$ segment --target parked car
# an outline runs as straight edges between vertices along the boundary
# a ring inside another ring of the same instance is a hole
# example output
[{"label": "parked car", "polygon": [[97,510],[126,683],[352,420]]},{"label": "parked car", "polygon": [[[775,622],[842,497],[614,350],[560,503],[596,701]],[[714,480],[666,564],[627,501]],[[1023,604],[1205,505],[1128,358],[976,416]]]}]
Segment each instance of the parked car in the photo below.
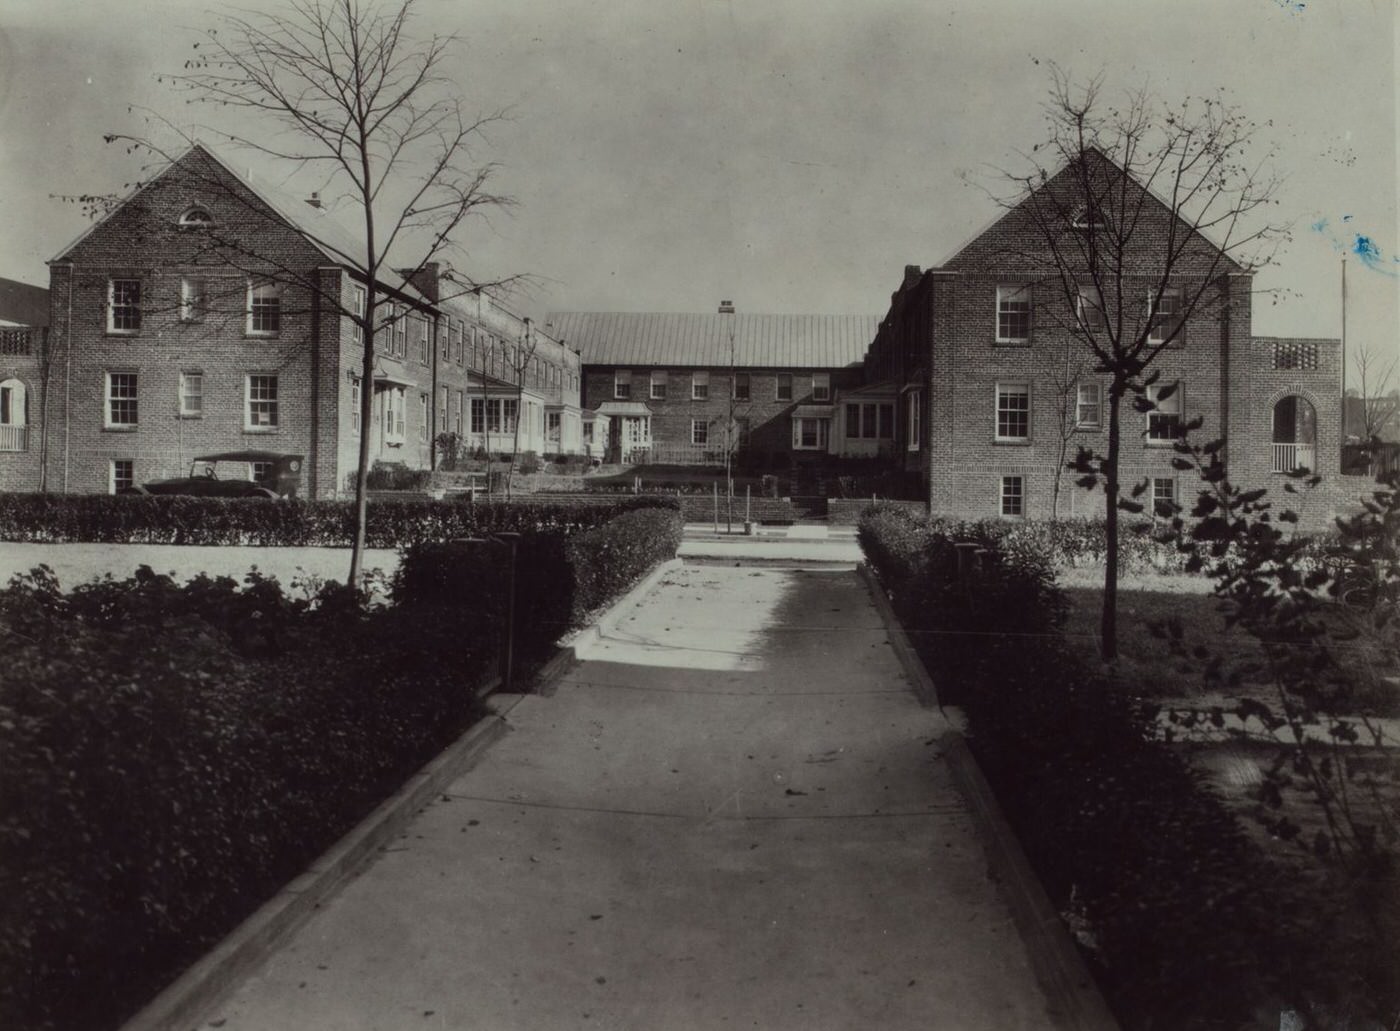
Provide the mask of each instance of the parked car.
[{"label": "parked car", "polygon": [[201,456],[193,459],[189,476],[148,482],[128,489],[125,493],[235,497],[295,497],[300,486],[303,456],[257,451],[240,451]]}]

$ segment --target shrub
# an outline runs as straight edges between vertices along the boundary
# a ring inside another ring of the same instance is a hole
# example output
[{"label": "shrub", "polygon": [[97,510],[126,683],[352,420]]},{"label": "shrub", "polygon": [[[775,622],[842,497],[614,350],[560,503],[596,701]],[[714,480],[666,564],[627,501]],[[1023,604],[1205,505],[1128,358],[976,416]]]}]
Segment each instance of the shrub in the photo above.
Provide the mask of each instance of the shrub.
[{"label": "shrub", "polygon": [[431,471],[423,469],[411,469],[403,463],[395,463],[375,462],[367,474],[367,488],[373,490],[421,490],[426,486],[431,476]]},{"label": "shrub", "polygon": [[[1259,1009],[1326,998],[1355,985],[1348,965],[1359,950],[1316,946],[1315,929],[1331,920],[1337,895],[1311,893],[1249,838],[1223,802],[1155,732],[1155,716],[1073,653],[1059,633],[1062,610],[1049,556],[989,525],[930,523],[898,509],[876,507],[862,516],[859,540],[944,697],[960,701],[968,715],[972,747],[1042,881],[1060,910],[1079,918],[1107,995],[1126,1027],[1241,1026]],[[960,540],[979,549],[976,569],[955,551]]]},{"label": "shrub", "polygon": [[[352,501],[318,501],[239,499],[183,496],[0,494],[0,540],[63,543],[76,542],[349,547],[353,536],[354,516]],[[618,513],[640,507],[673,507],[674,499],[658,496],[630,496],[607,506],[555,502],[516,504],[410,499],[377,501],[367,508],[367,545],[388,549],[424,540],[442,540],[504,530],[521,531],[537,527],[584,528],[600,524]]]}]

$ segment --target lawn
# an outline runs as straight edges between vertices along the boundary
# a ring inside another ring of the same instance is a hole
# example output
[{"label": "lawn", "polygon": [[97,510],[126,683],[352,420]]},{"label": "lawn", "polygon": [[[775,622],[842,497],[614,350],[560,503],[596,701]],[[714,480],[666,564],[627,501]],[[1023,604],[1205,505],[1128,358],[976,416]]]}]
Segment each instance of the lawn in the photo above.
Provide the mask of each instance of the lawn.
[{"label": "lawn", "polygon": [[[1190,700],[1194,702],[1230,703],[1235,695],[1257,693],[1266,685],[1243,688],[1225,699],[1203,682],[1203,660],[1174,654],[1167,639],[1152,632],[1152,625],[1165,625],[1174,618],[1182,628],[1182,642],[1188,653],[1199,645],[1233,663],[1261,657],[1261,646],[1245,630],[1227,627],[1217,599],[1211,595],[1212,581],[1202,575],[1133,571],[1122,576],[1119,591],[1119,671],[1124,682],[1133,684],[1141,696],[1164,700]],[[1102,598],[1102,569],[1096,566],[1066,569],[1058,576],[1070,603],[1065,634],[1088,651],[1098,651]],[[1395,654],[1363,636],[1351,641],[1333,641],[1332,646],[1342,664],[1370,683],[1397,672]],[[1348,621],[1348,612],[1337,609],[1338,626]]]}]

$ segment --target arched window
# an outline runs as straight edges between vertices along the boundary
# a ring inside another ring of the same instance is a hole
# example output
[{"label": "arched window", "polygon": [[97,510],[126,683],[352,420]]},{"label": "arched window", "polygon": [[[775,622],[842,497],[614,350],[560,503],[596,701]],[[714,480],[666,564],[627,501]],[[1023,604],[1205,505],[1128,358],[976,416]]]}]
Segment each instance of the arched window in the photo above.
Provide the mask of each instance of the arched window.
[{"label": "arched window", "polygon": [[180,217],[179,222],[180,227],[205,227],[212,225],[213,219],[209,212],[204,207],[194,206],[185,211]]},{"label": "arched window", "polygon": [[29,421],[29,405],[27,389],[22,381],[13,377],[0,381],[0,451],[25,451],[27,446],[27,429]]},{"label": "arched window", "polygon": [[1305,398],[1293,394],[1280,399],[1273,407],[1272,428],[1272,471],[1277,472],[1291,472],[1302,467],[1316,471],[1316,414],[1314,406]]}]

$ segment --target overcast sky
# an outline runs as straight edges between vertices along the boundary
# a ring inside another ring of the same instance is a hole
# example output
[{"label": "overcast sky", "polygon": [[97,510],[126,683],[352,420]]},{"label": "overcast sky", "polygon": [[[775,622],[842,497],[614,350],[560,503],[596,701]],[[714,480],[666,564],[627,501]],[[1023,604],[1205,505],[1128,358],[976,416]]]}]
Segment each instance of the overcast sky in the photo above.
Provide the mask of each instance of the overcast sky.
[{"label": "overcast sky", "polygon": [[[1349,264],[1348,330],[1353,343],[1397,348],[1400,229],[1397,207],[1395,0],[1055,0],[421,0],[420,30],[459,33],[464,42],[455,72],[470,108],[512,106],[514,118],[493,130],[488,157],[502,164],[496,187],[516,197],[518,207],[468,239],[476,276],[534,273],[542,285],[517,305],[538,318],[548,309],[710,311],[725,297],[747,312],[883,313],[907,263],[928,266],[949,255],[996,214],[994,203],[963,177],[996,166],[1021,168],[1017,154],[1041,138],[1050,60],[1081,78],[1103,71],[1109,90],[1145,84],[1165,99],[1221,89],[1269,130],[1280,151],[1282,214],[1295,223],[1294,241],[1257,283],[1281,294],[1255,303],[1255,330],[1270,335],[1336,336],[1340,328],[1340,259],[1363,235],[1379,252],[1369,264],[1354,255]],[[49,195],[111,192],[140,176],[136,162],[102,142],[102,133],[146,131],[127,105],[147,106],[180,123],[190,110],[155,80],[156,72],[179,70],[199,29],[216,22],[206,4],[166,0],[0,0],[0,276],[46,284],[45,263],[85,227],[80,210]],[[260,176],[281,183],[286,171],[234,152]]]}]

